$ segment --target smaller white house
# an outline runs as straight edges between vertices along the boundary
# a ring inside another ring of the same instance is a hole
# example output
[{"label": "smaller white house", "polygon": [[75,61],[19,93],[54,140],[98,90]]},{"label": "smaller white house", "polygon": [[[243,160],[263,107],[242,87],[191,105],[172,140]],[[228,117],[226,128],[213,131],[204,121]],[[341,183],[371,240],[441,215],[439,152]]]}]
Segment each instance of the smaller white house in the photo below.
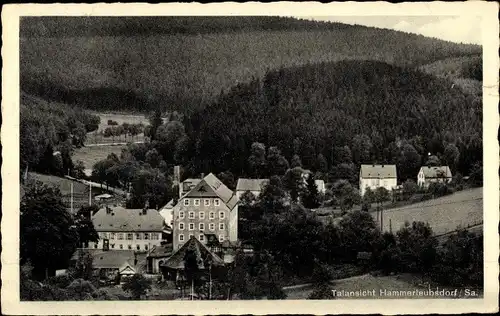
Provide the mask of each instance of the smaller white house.
[{"label": "smaller white house", "polygon": [[259,196],[262,191],[264,186],[269,182],[269,179],[250,179],[240,178],[237,183],[236,190],[236,194],[238,199],[240,199],[243,194],[248,191],[252,193],[256,198]]},{"label": "smaller white house", "polygon": [[436,182],[447,183],[451,182],[452,178],[452,174],[450,168],[447,166],[423,166],[420,170],[417,177],[417,184],[422,187],[428,187],[431,183]]},{"label": "smaller white house", "polygon": [[[325,194],[326,192],[326,186],[324,180],[318,179],[316,179],[314,180],[317,187],[319,193]],[[304,185],[307,185],[307,180],[312,173],[310,170],[304,170],[302,176],[304,180]]]},{"label": "smaller white house", "polygon": [[371,190],[375,190],[380,187],[383,187],[389,191],[392,191],[397,185],[397,176],[396,165],[377,165],[374,164],[370,165],[361,165],[359,185],[361,197],[365,194],[367,188],[370,188]]}]

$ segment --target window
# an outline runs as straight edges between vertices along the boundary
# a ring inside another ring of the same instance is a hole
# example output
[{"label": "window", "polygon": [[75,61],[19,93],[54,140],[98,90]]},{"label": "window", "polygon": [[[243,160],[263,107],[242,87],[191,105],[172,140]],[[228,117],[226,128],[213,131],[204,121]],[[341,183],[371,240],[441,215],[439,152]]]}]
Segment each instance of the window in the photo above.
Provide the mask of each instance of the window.
[{"label": "window", "polygon": [[184,230],[184,224],[185,223],[181,222],[179,224],[179,230]]},{"label": "window", "polygon": [[191,211],[189,213],[189,219],[194,219],[195,217],[195,213]]},{"label": "window", "polygon": [[189,223],[189,230],[194,230],[195,228],[194,227],[194,223]]},{"label": "window", "polygon": [[204,230],[204,223],[199,223],[199,230]]},{"label": "window", "polygon": [[202,242],[204,242],[204,234],[200,234],[199,236],[199,240]]},{"label": "window", "polygon": [[140,245],[137,245],[136,248],[138,250],[140,250]]},{"label": "window", "polygon": [[214,199],[214,204],[215,206],[219,206],[220,204],[220,200],[218,199]]},{"label": "window", "polygon": [[115,244],[112,244],[110,245],[113,250],[115,248]]},{"label": "window", "polygon": [[142,234],[140,233],[136,233],[136,240],[141,240],[142,238]]},{"label": "window", "polygon": [[184,211],[180,211],[179,214],[179,219],[184,219]]},{"label": "window", "polygon": [[94,248],[97,249],[98,248],[98,244],[96,242]]},{"label": "window", "polygon": [[189,206],[189,199],[184,199],[184,206]]},{"label": "window", "polygon": [[151,233],[151,239],[154,240],[158,240],[159,238],[159,234],[155,233]]},{"label": "window", "polygon": [[206,218],[205,217],[205,213],[204,212],[200,212],[199,214],[199,218],[202,219]]},{"label": "window", "polygon": [[224,230],[224,223],[219,223],[219,230]]},{"label": "window", "polygon": [[210,199],[204,199],[204,204],[205,206],[209,206],[210,204]]},{"label": "window", "polygon": [[194,237],[194,235],[193,234],[189,234],[189,237],[190,239]]},{"label": "window", "polygon": [[179,241],[184,241],[184,236],[185,235],[181,234],[179,236]]},{"label": "window", "polygon": [[133,234],[131,233],[127,233],[127,240],[132,240],[133,238]]},{"label": "window", "polygon": [[219,242],[223,242],[224,240],[224,235],[219,235]]},{"label": "window", "polygon": [[212,231],[215,230],[215,224],[214,223],[210,223],[209,225],[209,229]]},{"label": "window", "polygon": [[119,245],[120,249],[123,249],[123,245],[121,244]]},{"label": "window", "polygon": [[132,245],[129,244],[128,247],[129,251],[130,250],[132,249]]},{"label": "window", "polygon": [[148,245],[144,245],[144,249],[147,250],[148,250]]},{"label": "window", "polygon": [[149,233],[144,233],[144,238],[145,240],[149,240]]},{"label": "window", "polygon": [[215,217],[215,213],[214,212],[210,212],[209,215],[209,219],[214,219]]},{"label": "window", "polygon": [[115,239],[115,233],[110,233],[110,239],[113,240]]},{"label": "window", "polygon": [[123,234],[121,233],[117,233],[117,239],[119,240],[123,240]]},{"label": "window", "polygon": [[195,206],[199,206],[200,204],[200,199],[194,199],[194,204]]},{"label": "window", "polygon": [[225,218],[225,214],[222,210],[220,213],[219,211],[219,217],[220,219],[224,219]]}]

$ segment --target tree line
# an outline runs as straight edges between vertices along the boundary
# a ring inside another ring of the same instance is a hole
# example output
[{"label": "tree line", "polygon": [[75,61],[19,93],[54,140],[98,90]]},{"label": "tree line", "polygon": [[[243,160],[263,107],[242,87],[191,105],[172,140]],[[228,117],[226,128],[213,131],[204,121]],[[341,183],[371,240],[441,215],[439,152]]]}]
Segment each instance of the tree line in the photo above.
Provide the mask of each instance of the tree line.
[{"label": "tree line", "polygon": [[22,172],[27,167],[31,170],[43,173],[62,175],[73,169],[73,164],[71,159],[73,148],[83,146],[88,132],[97,130],[101,119],[97,116],[93,115],[82,109],[61,104],[48,102],[21,92],[20,113],[20,165]]}]

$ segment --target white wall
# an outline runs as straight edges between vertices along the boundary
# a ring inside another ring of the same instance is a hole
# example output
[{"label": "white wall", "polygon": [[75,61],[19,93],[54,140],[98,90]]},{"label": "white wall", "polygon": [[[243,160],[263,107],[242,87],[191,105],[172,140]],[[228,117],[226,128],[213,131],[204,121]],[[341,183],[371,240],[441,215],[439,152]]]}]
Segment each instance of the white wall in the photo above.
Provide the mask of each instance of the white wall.
[{"label": "white wall", "polygon": [[[98,232],[99,237],[99,241],[97,243],[89,242],[89,248],[96,249],[103,249],[104,239],[109,239],[109,250],[126,250],[143,251],[150,250],[154,246],[160,246],[162,239],[162,232],[157,231],[155,232],[149,232],[149,239],[144,239],[144,233],[140,232],[140,239],[137,239],[137,233],[132,233],[132,240],[128,240],[127,237],[128,232],[116,233],[118,232]],[[118,234],[122,234],[123,239],[118,239]],[[151,238],[156,237],[156,240]],[[139,246],[139,249],[136,247]]]}]

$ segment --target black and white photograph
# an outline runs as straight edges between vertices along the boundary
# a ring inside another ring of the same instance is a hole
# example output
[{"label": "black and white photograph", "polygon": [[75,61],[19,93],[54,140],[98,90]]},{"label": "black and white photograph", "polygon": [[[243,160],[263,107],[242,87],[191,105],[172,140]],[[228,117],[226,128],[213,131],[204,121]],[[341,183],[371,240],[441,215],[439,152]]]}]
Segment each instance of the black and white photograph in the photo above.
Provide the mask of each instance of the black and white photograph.
[{"label": "black and white photograph", "polygon": [[[2,283],[10,288],[9,298],[2,294],[2,305],[17,306],[5,312],[21,313],[23,304],[55,304],[30,309],[30,314],[55,313],[66,304],[85,301],[93,314],[149,313],[149,309],[175,303],[175,314],[192,314],[196,304],[215,314],[242,303],[249,304],[246,314],[262,306],[261,313],[299,306],[292,313],[325,303],[327,313],[358,311],[360,303],[379,306],[368,311],[382,313],[401,301],[418,313],[437,306],[471,304],[478,311],[498,311],[498,222],[499,210],[498,163],[498,30],[491,29],[493,49],[486,49],[487,25],[497,26],[498,5],[442,4],[431,14],[416,4],[415,13],[401,4],[386,4],[388,9],[375,13],[359,3],[356,10],[316,4],[315,10],[300,10],[300,4],[262,7],[242,4],[197,5],[187,4],[140,5],[94,6],[85,5],[31,6],[25,15],[21,4],[10,17],[4,9],[3,91],[10,95],[2,101],[3,191],[3,255]],[[13,56],[7,56],[6,25],[14,20]],[[87,310],[67,307],[73,315]],[[114,303],[101,311],[98,304]]]}]

